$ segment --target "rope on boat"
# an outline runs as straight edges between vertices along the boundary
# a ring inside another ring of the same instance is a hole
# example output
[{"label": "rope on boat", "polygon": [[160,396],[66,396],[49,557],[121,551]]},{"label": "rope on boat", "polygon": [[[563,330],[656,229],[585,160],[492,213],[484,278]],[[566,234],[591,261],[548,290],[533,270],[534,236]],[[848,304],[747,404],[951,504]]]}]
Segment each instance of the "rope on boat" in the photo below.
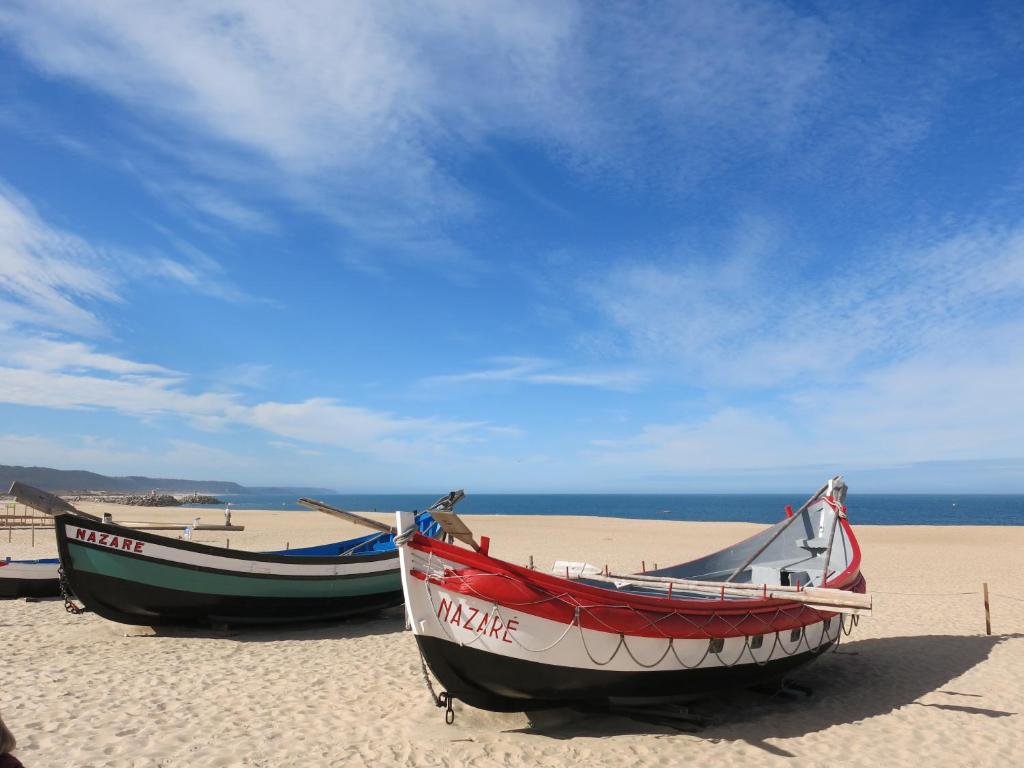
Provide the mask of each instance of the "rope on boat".
[{"label": "rope on boat", "polygon": [[[812,648],[806,624],[798,627],[800,635],[792,649],[780,638],[785,630],[771,632],[773,641],[768,653],[759,661],[750,644],[751,635],[743,633],[743,646],[733,660],[723,659],[720,650],[712,650],[712,640],[719,639],[707,634],[708,643],[702,656],[696,663],[690,664],[681,658],[675,645],[675,638],[664,634],[659,624],[673,615],[699,629],[704,628],[686,614],[675,611],[660,614],[655,621],[645,616],[648,628],[656,630],[668,641],[665,650],[653,664],[641,661],[630,646],[625,634],[614,629],[569,593],[551,593],[539,600],[510,604],[525,607],[559,601],[573,608],[573,617],[559,637],[543,648],[526,647],[514,634],[510,639],[528,653],[543,653],[555,647],[565,639],[573,627],[577,627],[584,652],[595,666],[605,666],[611,663],[623,649],[637,667],[649,669],[659,666],[671,652],[681,669],[691,670],[702,666],[709,656],[713,655],[722,667],[730,668],[738,665],[747,654],[756,666],[763,666],[775,660],[776,651],[781,649],[783,657],[790,657],[805,651],[815,654],[824,652],[830,646],[837,647],[842,636],[849,636],[859,621],[859,616],[851,614],[849,623],[842,613],[825,618],[820,610],[812,606],[806,607],[820,617],[822,628],[818,644]],[[463,646],[475,644],[495,618],[502,619],[498,605],[474,588],[468,579],[460,574],[433,568],[433,553],[429,553],[424,589],[435,621],[449,640]],[[473,638],[467,641],[458,640],[442,620],[434,603],[431,588],[432,580],[457,578],[468,593],[480,600],[491,602],[491,608],[485,615],[489,621],[481,623]],[[606,660],[596,658],[587,643],[580,617],[582,611],[586,611],[591,620],[606,627],[610,633],[618,634],[619,641]],[[767,635],[775,620],[791,612],[789,608],[778,608],[770,620],[762,614],[747,614],[764,623]],[[720,620],[737,632],[739,626],[731,617],[712,612],[705,621]],[[601,607],[607,609],[625,609],[644,617],[643,612],[628,604]],[[831,634],[832,622],[837,616],[839,620],[835,636]],[[493,576],[509,578],[507,574],[489,574]]]}]

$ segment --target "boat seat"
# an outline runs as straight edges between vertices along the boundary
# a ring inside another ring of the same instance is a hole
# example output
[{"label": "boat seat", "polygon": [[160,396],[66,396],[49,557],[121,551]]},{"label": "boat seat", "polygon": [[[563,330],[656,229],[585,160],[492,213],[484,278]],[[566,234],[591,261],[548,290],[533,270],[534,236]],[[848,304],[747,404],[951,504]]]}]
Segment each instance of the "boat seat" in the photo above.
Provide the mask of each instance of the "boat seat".
[{"label": "boat seat", "polygon": [[803,570],[798,571],[794,570],[783,570],[781,573],[781,586],[794,586],[807,587],[811,582],[811,576],[807,571]]},{"label": "boat seat", "polygon": [[760,565],[756,564],[751,566],[750,571],[750,583],[757,584],[764,584],[770,586],[779,586],[783,583],[780,581],[781,575],[781,570],[779,566],[765,565]]},{"label": "boat seat", "polygon": [[828,540],[824,537],[816,537],[818,538],[797,539],[796,543],[799,546],[810,551],[815,551],[819,550],[824,551],[828,545]]}]

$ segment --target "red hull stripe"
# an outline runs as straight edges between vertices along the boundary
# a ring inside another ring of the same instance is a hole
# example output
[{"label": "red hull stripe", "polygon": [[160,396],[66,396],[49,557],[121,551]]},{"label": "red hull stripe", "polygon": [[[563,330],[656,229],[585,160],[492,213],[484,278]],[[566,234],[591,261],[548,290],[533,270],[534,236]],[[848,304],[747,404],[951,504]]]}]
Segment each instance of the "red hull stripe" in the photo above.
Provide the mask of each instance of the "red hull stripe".
[{"label": "red hull stripe", "polygon": [[[632,636],[689,639],[698,638],[748,636],[790,630],[826,619],[836,614],[800,603],[770,599],[728,600],[672,599],[614,592],[559,578],[418,535],[408,543],[412,548],[464,566],[431,579],[432,583],[448,591],[496,604],[506,609],[566,624],[576,623],[587,629]],[[841,519],[852,547],[851,565],[829,582],[831,587],[864,593],[867,584],[859,572],[860,550],[846,520]],[[423,572],[413,571],[412,575],[421,580],[427,578]]]}]

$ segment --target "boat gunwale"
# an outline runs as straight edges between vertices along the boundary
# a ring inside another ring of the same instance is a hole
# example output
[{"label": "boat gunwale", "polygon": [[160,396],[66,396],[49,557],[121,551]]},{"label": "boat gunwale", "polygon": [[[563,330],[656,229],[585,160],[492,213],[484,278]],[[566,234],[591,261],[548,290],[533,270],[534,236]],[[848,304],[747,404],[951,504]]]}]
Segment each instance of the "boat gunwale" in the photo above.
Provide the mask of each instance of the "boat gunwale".
[{"label": "boat gunwale", "polygon": [[[819,607],[781,598],[766,598],[755,593],[756,597],[730,597],[724,600],[715,598],[682,598],[613,591],[609,588],[597,587],[582,582],[538,571],[437,540],[429,539],[416,532],[406,545],[448,560],[458,561],[471,568],[480,567],[503,570],[507,573],[479,575],[506,575],[549,592],[553,590],[593,599],[594,604],[580,607],[634,608],[656,612],[669,612],[682,611],[700,615],[711,614],[726,615],[756,613],[790,607],[813,610],[822,614],[834,614],[826,607]],[[841,516],[839,521],[851,545],[851,557],[847,568],[828,582],[828,588],[852,592],[865,592],[866,581],[860,572],[861,556],[860,546],[846,518]],[[735,546],[766,532],[762,531],[731,546]],[[688,561],[671,567],[683,566],[695,561]]]},{"label": "boat gunwale", "polygon": [[[59,550],[62,540],[88,546],[90,543],[69,538],[63,525],[69,523],[78,527],[99,532],[112,533],[124,538],[191,552],[240,560],[272,563],[317,565],[365,563],[397,557],[397,549],[362,554],[327,556],[284,555],[275,553],[255,552],[175,539],[119,525],[90,520],[68,513],[55,516]],[[372,535],[313,546],[345,545],[363,539],[372,539]],[[120,555],[135,555],[125,550],[117,550]],[[110,548],[98,545],[97,549],[114,551]]]}]

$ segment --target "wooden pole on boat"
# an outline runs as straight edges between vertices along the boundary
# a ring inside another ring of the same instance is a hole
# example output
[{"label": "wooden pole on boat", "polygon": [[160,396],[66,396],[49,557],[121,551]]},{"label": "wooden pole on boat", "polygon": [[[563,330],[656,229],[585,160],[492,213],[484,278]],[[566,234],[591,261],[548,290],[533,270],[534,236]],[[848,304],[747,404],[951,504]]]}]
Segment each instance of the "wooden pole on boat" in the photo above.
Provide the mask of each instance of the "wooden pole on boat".
[{"label": "wooden pole on boat", "polygon": [[812,588],[800,590],[790,587],[756,585],[756,591],[747,588],[748,584],[726,586],[724,582],[709,583],[659,577],[624,576],[614,575],[607,577],[588,573],[585,579],[616,584],[618,586],[625,584],[668,590],[674,585],[678,590],[710,596],[716,596],[723,600],[728,597],[750,599],[760,597],[777,600],[790,601],[811,605],[830,611],[845,613],[870,614],[872,603],[871,595],[834,589]]},{"label": "wooden pole on boat", "polygon": [[533,570],[534,568],[534,559],[532,555],[529,555],[529,561],[528,565],[529,569]]},{"label": "wooden pole on boat", "polygon": [[837,508],[833,512],[827,548],[825,554],[822,576],[821,587],[825,587],[829,576],[829,566],[839,517],[842,512],[842,507],[837,505]]},{"label": "wooden pole on boat", "polygon": [[989,599],[988,582],[983,582],[983,594],[985,613],[986,631],[986,635],[991,635],[991,629],[990,608]]},{"label": "wooden pole on boat", "polygon": [[724,581],[728,583],[744,570],[755,560],[797,519],[801,517],[802,513],[826,491],[836,478],[832,478],[826,483],[810,498],[806,501],[792,517],[787,518],[774,534],[767,540],[744,562],[731,573]]}]

